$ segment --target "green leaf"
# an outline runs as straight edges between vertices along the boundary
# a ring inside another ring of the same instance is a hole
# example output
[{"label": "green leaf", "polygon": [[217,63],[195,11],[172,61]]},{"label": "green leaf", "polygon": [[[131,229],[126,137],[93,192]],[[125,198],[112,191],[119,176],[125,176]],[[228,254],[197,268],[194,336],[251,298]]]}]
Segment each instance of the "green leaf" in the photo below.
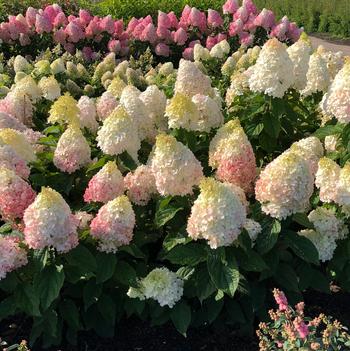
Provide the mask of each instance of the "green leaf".
[{"label": "green leaf", "polygon": [[314,229],[314,225],[312,223],[308,218],[307,214],[305,213],[298,213],[294,214],[293,217],[292,217],[294,221],[299,224],[306,228],[310,229]]},{"label": "green leaf", "polygon": [[258,251],[262,254],[264,254],[268,252],[273,248],[277,241],[279,234],[281,230],[281,225],[279,221],[278,220],[274,220],[271,224],[266,226],[259,235],[256,243]]},{"label": "green leaf", "polygon": [[343,124],[338,124],[334,125],[328,125],[321,127],[314,132],[313,135],[322,140],[327,136],[336,134],[340,134],[343,130],[345,125]]},{"label": "green leaf", "polygon": [[217,290],[210,278],[206,265],[202,264],[204,265],[196,266],[194,273],[190,276],[188,280],[185,281],[185,295],[189,297],[196,297],[202,302],[210,296]]},{"label": "green leaf", "polygon": [[136,284],[137,278],[135,269],[128,263],[123,261],[119,261],[117,265],[115,270],[115,274],[114,275],[117,280],[124,285],[129,286],[133,286]]},{"label": "green leaf", "polygon": [[288,245],[295,254],[305,261],[317,265],[319,264],[319,255],[317,249],[311,241],[305,237],[297,234],[291,231],[288,231],[284,238]]},{"label": "green leaf", "polygon": [[98,300],[102,292],[102,285],[96,283],[94,279],[92,279],[88,281],[83,290],[83,295],[84,305],[85,311],[92,305],[96,303]]},{"label": "green leaf", "polygon": [[0,321],[3,319],[15,314],[16,308],[16,300],[14,296],[15,295],[13,295],[3,299],[0,303]]},{"label": "green leaf", "polygon": [[96,162],[92,164],[87,168],[86,173],[88,173],[90,172],[101,168],[108,162],[109,158],[108,156],[103,156]]},{"label": "green leaf", "polygon": [[276,273],[274,277],[278,284],[279,284],[284,288],[291,291],[295,292],[299,292],[298,279],[298,278],[293,268],[288,264],[284,263],[280,263],[277,268]]},{"label": "green leaf", "polygon": [[16,300],[16,306],[20,309],[27,314],[31,316],[40,316],[39,303],[40,303],[38,294],[37,293],[33,286],[28,284],[21,284],[15,291],[14,295]]},{"label": "green leaf", "polygon": [[268,267],[263,259],[258,253],[251,249],[250,249],[243,253],[243,251],[239,258],[239,264],[244,270],[249,271],[257,272],[261,272],[268,268]]},{"label": "green leaf", "polygon": [[59,307],[62,318],[66,321],[70,328],[74,329],[75,330],[79,330],[80,326],[79,319],[79,312],[75,304],[72,300],[68,299],[60,303]]},{"label": "green leaf", "polygon": [[223,291],[232,297],[233,297],[238,286],[239,280],[239,272],[236,260],[234,256],[229,252],[225,253],[224,249],[216,249],[209,252],[207,263],[208,271],[212,281],[217,288]]},{"label": "green leaf", "polygon": [[281,125],[280,120],[278,116],[274,114],[266,114],[263,121],[264,127],[264,131],[272,138],[277,139],[279,135],[281,129]]},{"label": "green leaf", "polygon": [[45,311],[51,304],[59,295],[61,289],[63,285],[65,276],[62,264],[61,266],[51,265],[53,266],[48,266],[43,269],[43,271],[38,274],[35,280],[35,287],[40,297],[41,305]]},{"label": "green leaf", "polygon": [[179,301],[171,310],[171,312],[170,317],[173,323],[176,328],[182,335],[186,336],[186,333],[189,326],[191,322],[191,310],[188,304],[184,301]]},{"label": "green leaf", "polygon": [[183,207],[176,203],[170,203],[172,199],[170,196],[160,201],[158,208],[155,215],[155,225],[159,228],[163,226],[168,222],[175,217],[175,216],[179,211],[183,210]]},{"label": "green leaf", "polygon": [[190,243],[186,245],[180,245],[176,246],[170,251],[166,254],[164,258],[168,260],[173,264],[186,265],[195,266],[200,263],[206,261],[207,257],[207,249],[204,245],[196,243]]},{"label": "green leaf", "polygon": [[97,306],[99,311],[106,321],[107,321],[112,325],[114,326],[116,318],[116,312],[115,314],[116,309],[116,305],[114,301],[110,296],[106,294],[102,294],[98,301]]},{"label": "green leaf", "polygon": [[167,251],[171,250],[172,249],[176,246],[182,244],[186,244],[193,240],[188,236],[185,230],[180,230],[180,231],[169,233],[165,238],[163,242],[163,248]]},{"label": "green leaf", "polygon": [[94,256],[92,254],[86,247],[81,244],[75,248],[67,253],[65,257],[69,264],[73,266],[84,268],[84,270],[92,272],[96,272],[97,266],[96,260]]},{"label": "green leaf", "polygon": [[102,283],[106,281],[112,277],[114,273],[116,267],[117,261],[116,256],[112,253],[107,254],[107,253],[100,252],[96,257],[97,264],[96,279],[97,283]]},{"label": "green leaf", "polygon": [[120,247],[118,251],[121,252],[125,252],[136,258],[144,259],[146,257],[144,253],[140,250],[138,246],[134,244],[130,244],[125,246]]}]

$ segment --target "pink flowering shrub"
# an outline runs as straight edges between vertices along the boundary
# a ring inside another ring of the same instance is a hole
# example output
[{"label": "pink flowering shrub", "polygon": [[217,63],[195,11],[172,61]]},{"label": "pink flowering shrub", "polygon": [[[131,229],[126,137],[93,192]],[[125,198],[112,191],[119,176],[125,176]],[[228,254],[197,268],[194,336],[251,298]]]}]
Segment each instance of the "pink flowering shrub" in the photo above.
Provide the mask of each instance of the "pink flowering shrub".
[{"label": "pink flowering shrub", "polygon": [[161,57],[177,56],[177,52],[185,58],[192,58],[191,51],[194,41],[198,40],[209,49],[214,45],[225,39],[230,39],[246,46],[250,46],[255,42],[261,42],[261,35],[265,36],[276,37],[280,40],[293,42],[298,40],[301,30],[285,17],[281,22],[277,22],[272,12],[264,9],[260,14],[252,1],[243,1],[242,6],[238,7],[238,2],[228,0],[223,6],[222,13],[210,9],[206,12],[197,9],[186,5],[179,18],[172,12],[167,13],[159,12],[156,22],[149,16],[138,18],[133,18],[127,23],[120,19],[113,19],[110,15],[103,17],[93,16],[86,10],[81,9],[77,15],[66,14],[58,4],[49,5],[42,9],[28,8],[25,13],[17,16],[9,16],[9,20],[0,24],[0,37],[4,46],[16,44],[20,46],[20,52],[31,52],[39,39],[47,44],[60,44],[67,52],[74,53],[76,49],[82,50],[86,60],[91,60],[96,52],[100,51],[105,52],[109,51],[123,57],[130,53],[140,55],[140,49],[144,44],[151,47],[154,53]]},{"label": "pink flowering shrub", "polygon": [[347,328],[341,325],[341,323],[323,314],[313,319],[305,316],[303,302],[298,303],[294,308],[290,306],[284,293],[275,288],[273,292],[275,300],[278,305],[278,310],[269,310],[269,314],[272,321],[268,323],[262,322],[259,326],[257,333],[259,340],[259,347],[260,351],[287,350],[316,350],[346,350],[350,345],[350,336]]}]

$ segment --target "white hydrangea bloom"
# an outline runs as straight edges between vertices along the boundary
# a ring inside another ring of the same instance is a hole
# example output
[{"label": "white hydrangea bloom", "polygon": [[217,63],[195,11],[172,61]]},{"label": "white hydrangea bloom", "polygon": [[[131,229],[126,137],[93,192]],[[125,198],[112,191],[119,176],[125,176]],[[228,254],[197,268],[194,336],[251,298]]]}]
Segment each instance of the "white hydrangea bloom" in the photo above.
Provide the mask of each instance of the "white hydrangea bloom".
[{"label": "white hydrangea bloom", "polygon": [[183,287],[184,283],[182,279],[178,277],[176,273],[172,272],[165,267],[160,268],[156,268],[150,272],[147,276],[139,281],[139,286],[136,290],[135,288],[130,288],[128,292],[128,296],[132,298],[136,297],[142,299],[153,299],[157,301],[161,306],[169,306],[171,309],[180,300],[183,294]]},{"label": "white hydrangea bloom", "polygon": [[226,40],[223,40],[218,43],[214,45],[210,51],[210,56],[216,58],[221,59],[228,55],[230,51],[230,46]]},{"label": "white hydrangea bloom", "polygon": [[179,67],[177,75],[177,79],[175,84],[175,88],[174,92],[183,94],[191,98],[196,94],[211,95],[212,91],[210,78],[204,74],[202,72],[197,66],[194,62],[188,61],[181,58],[179,65]]},{"label": "white hydrangea bloom", "polygon": [[139,97],[145,106],[146,112],[153,122],[157,129],[163,131],[167,131],[167,121],[165,117],[165,112],[167,100],[164,92],[159,89],[156,85],[152,85],[147,87],[147,89],[139,95]]},{"label": "white hydrangea bloom", "polygon": [[195,240],[204,239],[208,241],[209,246],[213,249],[223,246],[229,246],[237,239],[246,221],[246,210],[240,199],[229,184],[219,182],[212,178],[206,178],[200,182],[200,194],[194,203],[191,210],[191,214],[188,220],[187,231],[190,237]]},{"label": "white hydrangea bloom", "polygon": [[97,113],[95,103],[93,99],[88,97],[89,96],[81,96],[79,100],[78,101],[77,106],[79,109],[78,117],[80,122],[80,126],[83,128],[85,127],[94,133],[96,132],[99,126],[99,125],[96,119],[97,115]]},{"label": "white hydrangea bloom", "polygon": [[126,151],[138,163],[138,158],[137,153],[141,146],[140,139],[134,122],[122,106],[118,106],[104,121],[103,125],[98,131],[96,139],[101,150],[108,155],[118,155]]},{"label": "white hydrangea bloom", "polygon": [[204,61],[210,59],[210,54],[209,50],[201,45],[202,44],[196,43],[194,47],[194,60],[197,61]]},{"label": "white hydrangea bloom", "polygon": [[264,45],[262,49],[249,79],[249,83],[250,89],[254,92],[260,92],[269,95],[273,97],[282,98],[284,94],[290,87],[294,81],[293,69],[292,71],[293,64],[287,53],[285,45],[275,38],[267,41]]},{"label": "white hydrangea bloom", "polygon": [[52,76],[50,77],[42,77],[38,84],[39,89],[41,89],[43,97],[48,100],[53,101],[57,99],[61,94],[61,91],[60,86],[56,79]]},{"label": "white hydrangea bloom", "polygon": [[199,184],[199,182],[203,175],[202,171],[202,167],[200,163],[195,157],[191,150],[180,142],[178,142],[172,135],[159,134],[157,137],[155,147],[153,151],[149,162],[156,181],[156,186],[159,193],[164,196],[171,195],[175,196],[178,195],[182,196],[193,193],[193,187]]},{"label": "white hydrangea bloom", "polygon": [[41,90],[40,89],[35,81],[31,76],[28,75],[22,79],[18,82],[16,84],[14,90],[21,93],[22,94],[26,94],[30,99],[33,103],[35,103],[41,98],[42,94]]},{"label": "white hydrangea bloom", "polygon": [[307,78],[306,76],[308,71],[309,63],[310,58],[312,50],[311,44],[309,40],[301,37],[297,42],[290,46],[287,50],[289,56],[293,64],[293,70],[295,79],[294,82],[293,87],[298,90],[303,90],[307,83]]},{"label": "white hydrangea bloom", "polygon": [[127,85],[123,90],[120,99],[120,103],[125,109],[128,114],[134,122],[134,125],[137,127],[139,135],[141,141],[145,139],[149,140],[153,140],[157,133],[155,127],[154,121],[152,119],[147,113],[147,109],[143,102],[140,98],[141,93],[135,86]]},{"label": "white hydrangea bloom", "polygon": [[66,71],[64,62],[62,58],[59,58],[55,60],[50,64],[50,66],[52,74],[56,75],[57,74],[58,74]]},{"label": "white hydrangea bloom", "polygon": [[305,87],[301,92],[302,95],[307,96],[319,92],[326,92],[330,84],[330,77],[325,60],[316,52],[311,55],[309,62],[309,65],[306,77],[306,81],[307,83]]},{"label": "white hydrangea bloom", "polygon": [[31,69],[32,68],[30,64],[23,56],[19,55],[18,54],[15,58],[14,62],[13,64],[15,73],[20,72],[22,72],[29,73]]},{"label": "white hydrangea bloom", "polygon": [[320,105],[321,109],[326,115],[330,115],[335,117],[341,123],[350,123],[350,59],[345,62],[344,66],[337,74],[322,102]]}]

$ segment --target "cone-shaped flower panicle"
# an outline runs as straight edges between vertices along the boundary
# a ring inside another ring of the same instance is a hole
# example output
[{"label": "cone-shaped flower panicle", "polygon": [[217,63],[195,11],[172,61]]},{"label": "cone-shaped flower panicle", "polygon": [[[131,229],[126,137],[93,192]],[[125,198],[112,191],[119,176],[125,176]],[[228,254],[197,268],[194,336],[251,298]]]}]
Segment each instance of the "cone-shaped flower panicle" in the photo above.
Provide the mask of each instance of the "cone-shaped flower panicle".
[{"label": "cone-shaped flower panicle", "polygon": [[307,81],[307,75],[312,48],[310,40],[309,41],[304,32],[302,34],[299,40],[287,49],[288,54],[293,64],[293,68],[294,76],[295,80],[294,81],[293,87],[298,90],[302,90],[306,87]]},{"label": "cone-shaped flower panicle", "polygon": [[146,277],[141,279],[138,283],[138,288],[131,287],[127,293],[130,298],[138,298],[141,300],[147,299],[151,299],[155,300],[162,306],[169,306],[171,309],[180,300],[183,294],[183,290],[184,282],[177,274],[164,267],[161,268],[156,268],[149,273]]},{"label": "cone-shaped flower panicle", "polygon": [[309,164],[312,174],[315,175],[317,171],[318,167],[318,163],[324,153],[324,149],[322,143],[317,137],[311,136],[312,137],[303,138],[297,142],[293,143],[290,149],[292,152],[296,153],[300,156]]},{"label": "cone-shaped flower panicle", "polygon": [[264,45],[262,49],[249,79],[249,87],[254,92],[259,92],[273,97],[282,98],[284,94],[294,82],[293,70],[291,68],[293,64],[287,53],[285,44],[281,43],[275,38],[274,38],[267,41]]},{"label": "cone-shaped flower panicle", "polygon": [[325,113],[335,117],[339,122],[344,123],[350,123],[350,59],[347,59],[342,69],[338,72],[333,81],[330,87],[328,92],[325,97],[324,102],[321,106],[321,108]]},{"label": "cone-shaped flower panicle", "polygon": [[155,126],[153,121],[149,115],[147,114],[147,110],[142,100],[139,98],[141,93],[138,89],[133,86],[127,85],[129,86],[125,87],[121,95],[120,103],[125,109],[128,114],[132,119],[137,127],[139,135],[141,141],[145,139],[150,140],[154,139],[156,132]]},{"label": "cone-shaped flower panicle", "polygon": [[156,143],[150,162],[151,168],[156,180],[156,186],[159,193],[164,196],[171,195],[179,195],[181,196],[193,193],[193,187],[199,184],[200,180],[203,176],[201,163],[195,158],[193,152],[172,136],[164,134],[157,135]]},{"label": "cone-shaped flower panicle", "polygon": [[63,172],[72,173],[91,162],[91,152],[90,147],[87,141],[83,135],[79,127],[75,126],[69,126],[65,132],[61,136],[57,144],[54,154],[53,162],[55,166]]},{"label": "cone-shaped flower panicle", "polygon": [[141,146],[140,140],[137,129],[134,122],[122,106],[118,106],[104,121],[103,125],[98,131],[96,140],[97,140],[99,146],[103,152],[109,155],[118,155],[126,151],[136,162],[138,159],[137,153]]},{"label": "cone-shaped flower panicle", "polygon": [[152,195],[157,193],[156,183],[155,178],[150,167],[146,165],[142,165],[138,167],[137,166],[136,170],[127,174],[124,179],[125,186],[127,190],[127,194],[130,200],[134,203],[142,206],[147,204],[150,200]]},{"label": "cone-shaped flower panicle", "polygon": [[203,239],[207,240],[210,247],[214,249],[223,246],[229,246],[237,239],[246,221],[246,210],[237,194],[232,189],[228,183],[221,183],[212,178],[206,178],[201,181],[200,186],[200,194],[195,201],[191,210],[191,214],[188,220],[187,229],[189,236],[195,240],[199,239]]},{"label": "cone-shaped flower panicle", "polygon": [[218,130],[216,135],[212,140],[209,147],[209,165],[214,169],[216,169],[216,176],[219,180],[235,184],[239,186],[247,192],[253,191],[253,186],[256,176],[256,165],[255,156],[251,145],[242,127],[241,127],[238,119],[228,122]]},{"label": "cone-shaped flower panicle", "polygon": [[123,177],[116,164],[114,161],[108,161],[98,173],[93,176],[89,183],[84,195],[84,202],[101,202],[106,203],[111,200],[123,194],[124,192],[124,182]]},{"label": "cone-shaped flower panicle", "polygon": [[80,122],[80,126],[83,128],[85,127],[93,133],[97,132],[97,130],[99,126],[96,120],[97,115],[95,103],[92,98],[90,98],[87,96],[81,96],[77,104],[77,105],[79,109],[78,117]]},{"label": "cone-shaped flower panicle", "polygon": [[167,122],[165,116],[165,111],[167,100],[165,95],[163,91],[159,89],[156,85],[152,85],[147,87],[147,89],[138,96],[142,101],[146,110],[146,112],[153,122],[157,129],[162,131],[166,131],[167,127]]},{"label": "cone-shaped flower panicle", "polygon": [[200,70],[195,63],[187,60],[181,59],[180,62],[175,85],[175,93],[181,93],[189,97],[191,97],[197,94],[211,95],[212,91],[210,78],[200,71]]},{"label": "cone-shaped flower panicle", "polygon": [[97,99],[96,106],[97,113],[99,120],[103,121],[104,120],[115,110],[118,105],[118,103],[115,97],[111,92],[107,91],[102,94],[100,98]]},{"label": "cone-shaped flower panicle", "polygon": [[48,187],[43,187],[41,191],[37,196],[35,200],[26,210],[24,214],[24,229],[25,241],[31,249],[42,249],[48,247],[53,247],[59,252],[66,252],[78,245],[78,241],[77,226],[79,222],[76,217],[72,214],[69,206],[58,192]]},{"label": "cone-shaped flower panicle", "polygon": [[327,157],[320,158],[318,165],[318,170],[317,170],[315,183],[316,187],[320,189],[320,200],[327,203],[330,202],[337,202],[337,195],[338,191],[337,190],[340,173],[341,169],[339,165],[335,162]]},{"label": "cone-shaped flower panicle", "polygon": [[0,145],[8,145],[12,147],[18,155],[22,158],[27,162],[31,162],[36,160],[36,156],[33,148],[26,138],[23,134],[13,129],[6,128],[0,130]]},{"label": "cone-shaped flower panicle", "polygon": [[286,151],[271,162],[266,167],[261,173],[255,187],[255,191],[256,199],[261,203],[263,212],[275,218],[283,219],[292,214],[305,211],[309,205],[309,200],[313,191],[313,176],[310,168],[307,162],[299,155],[290,151]]},{"label": "cone-shaped flower panicle", "polygon": [[326,92],[330,84],[330,77],[326,62],[321,55],[316,52],[311,55],[309,62],[308,69],[306,77],[306,83],[307,81],[305,88],[301,92],[302,95],[307,96],[319,92]]},{"label": "cone-shaped flower panicle", "polygon": [[3,218],[8,219],[22,218],[25,210],[34,200],[36,195],[34,191],[28,183],[19,176],[13,171],[9,169],[1,167],[0,170],[0,211]]},{"label": "cone-shaped flower panicle", "polygon": [[53,76],[49,77],[42,77],[37,86],[41,89],[43,97],[48,100],[53,101],[60,97],[61,95],[61,90],[59,84],[56,79]]},{"label": "cone-shaped flower panicle", "polygon": [[133,235],[133,231],[135,224],[135,215],[133,211],[132,206],[128,198],[124,195],[119,197],[118,197],[101,207],[97,215],[91,223],[90,228],[92,237],[99,241],[99,250],[105,252],[116,252],[119,246],[127,245],[131,242]]},{"label": "cone-shaped flower panicle", "polygon": [[27,162],[20,156],[17,153],[10,145],[2,145],[4,146],[0,146],[0,167],[3,168],[3,167],[11,170],[15,172],[16,174],[24,179],[26,179],[29,177],[30,171],[29,167],[27,166]]},{"label": "cone-shaped flower panicle", "polygon": [[68,93],[61,96],[53,103],[49,112],[48,122],[52,124],[56,123],[61,124],[75,125],[79,125],[79,121],[78,117],[79,109],[77,105],[77,101]]},{"label": "cone-shaped flower panicle", "polygon": [[27,259],[27,254],[25,250],[19,246],[18,242],[15,238],[8,236],[0,236],[0,280],[6,278],[7,274],[27,264],[28,260]]}]

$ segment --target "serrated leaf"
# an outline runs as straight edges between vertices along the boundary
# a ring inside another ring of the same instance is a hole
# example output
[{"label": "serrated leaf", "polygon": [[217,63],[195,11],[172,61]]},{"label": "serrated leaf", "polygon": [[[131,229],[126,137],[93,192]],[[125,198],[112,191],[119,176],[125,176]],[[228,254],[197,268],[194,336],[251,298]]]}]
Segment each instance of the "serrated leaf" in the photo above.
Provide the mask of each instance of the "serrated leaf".
[{"label": "serrated leaf", "polygon": [[266,226],[259,235],[257,239],[256,244],[258,251],[262,254],[264,254],[268,252],[273,248],[276,243],[278,239],[279,234],[281,230],[281,225],[279,221],[278,220],[274,220],[271,224]]},{"label": "serrated leaf", "polygon": [[62,318],[66,321],[70,328],[74,329],[75,330],[79,330],[80,326],[79,319],[79,312],[75,304],[72,300],[68,299],[62,302],[61,302],[59,307]]},{"label": "serrated leaf", "polygon": [[217,249],[215,250],[211,250],[208,255],[207,265],[209,274],[214,284],[218,289],[222,290],[229,295],[233,297],[238,286],[239,280],[239,272],[236,260],[232,253],[225,253],[225,251],[221,249]]},{"label": "serrated leaf", "polygon": [[67,253],[65,256],[66,259],[70,265],[78,267],[83,267],[85,271],[96,272],[97,267],[96,260],[92,253],[84,246],[81,244],[75,248]]}]

